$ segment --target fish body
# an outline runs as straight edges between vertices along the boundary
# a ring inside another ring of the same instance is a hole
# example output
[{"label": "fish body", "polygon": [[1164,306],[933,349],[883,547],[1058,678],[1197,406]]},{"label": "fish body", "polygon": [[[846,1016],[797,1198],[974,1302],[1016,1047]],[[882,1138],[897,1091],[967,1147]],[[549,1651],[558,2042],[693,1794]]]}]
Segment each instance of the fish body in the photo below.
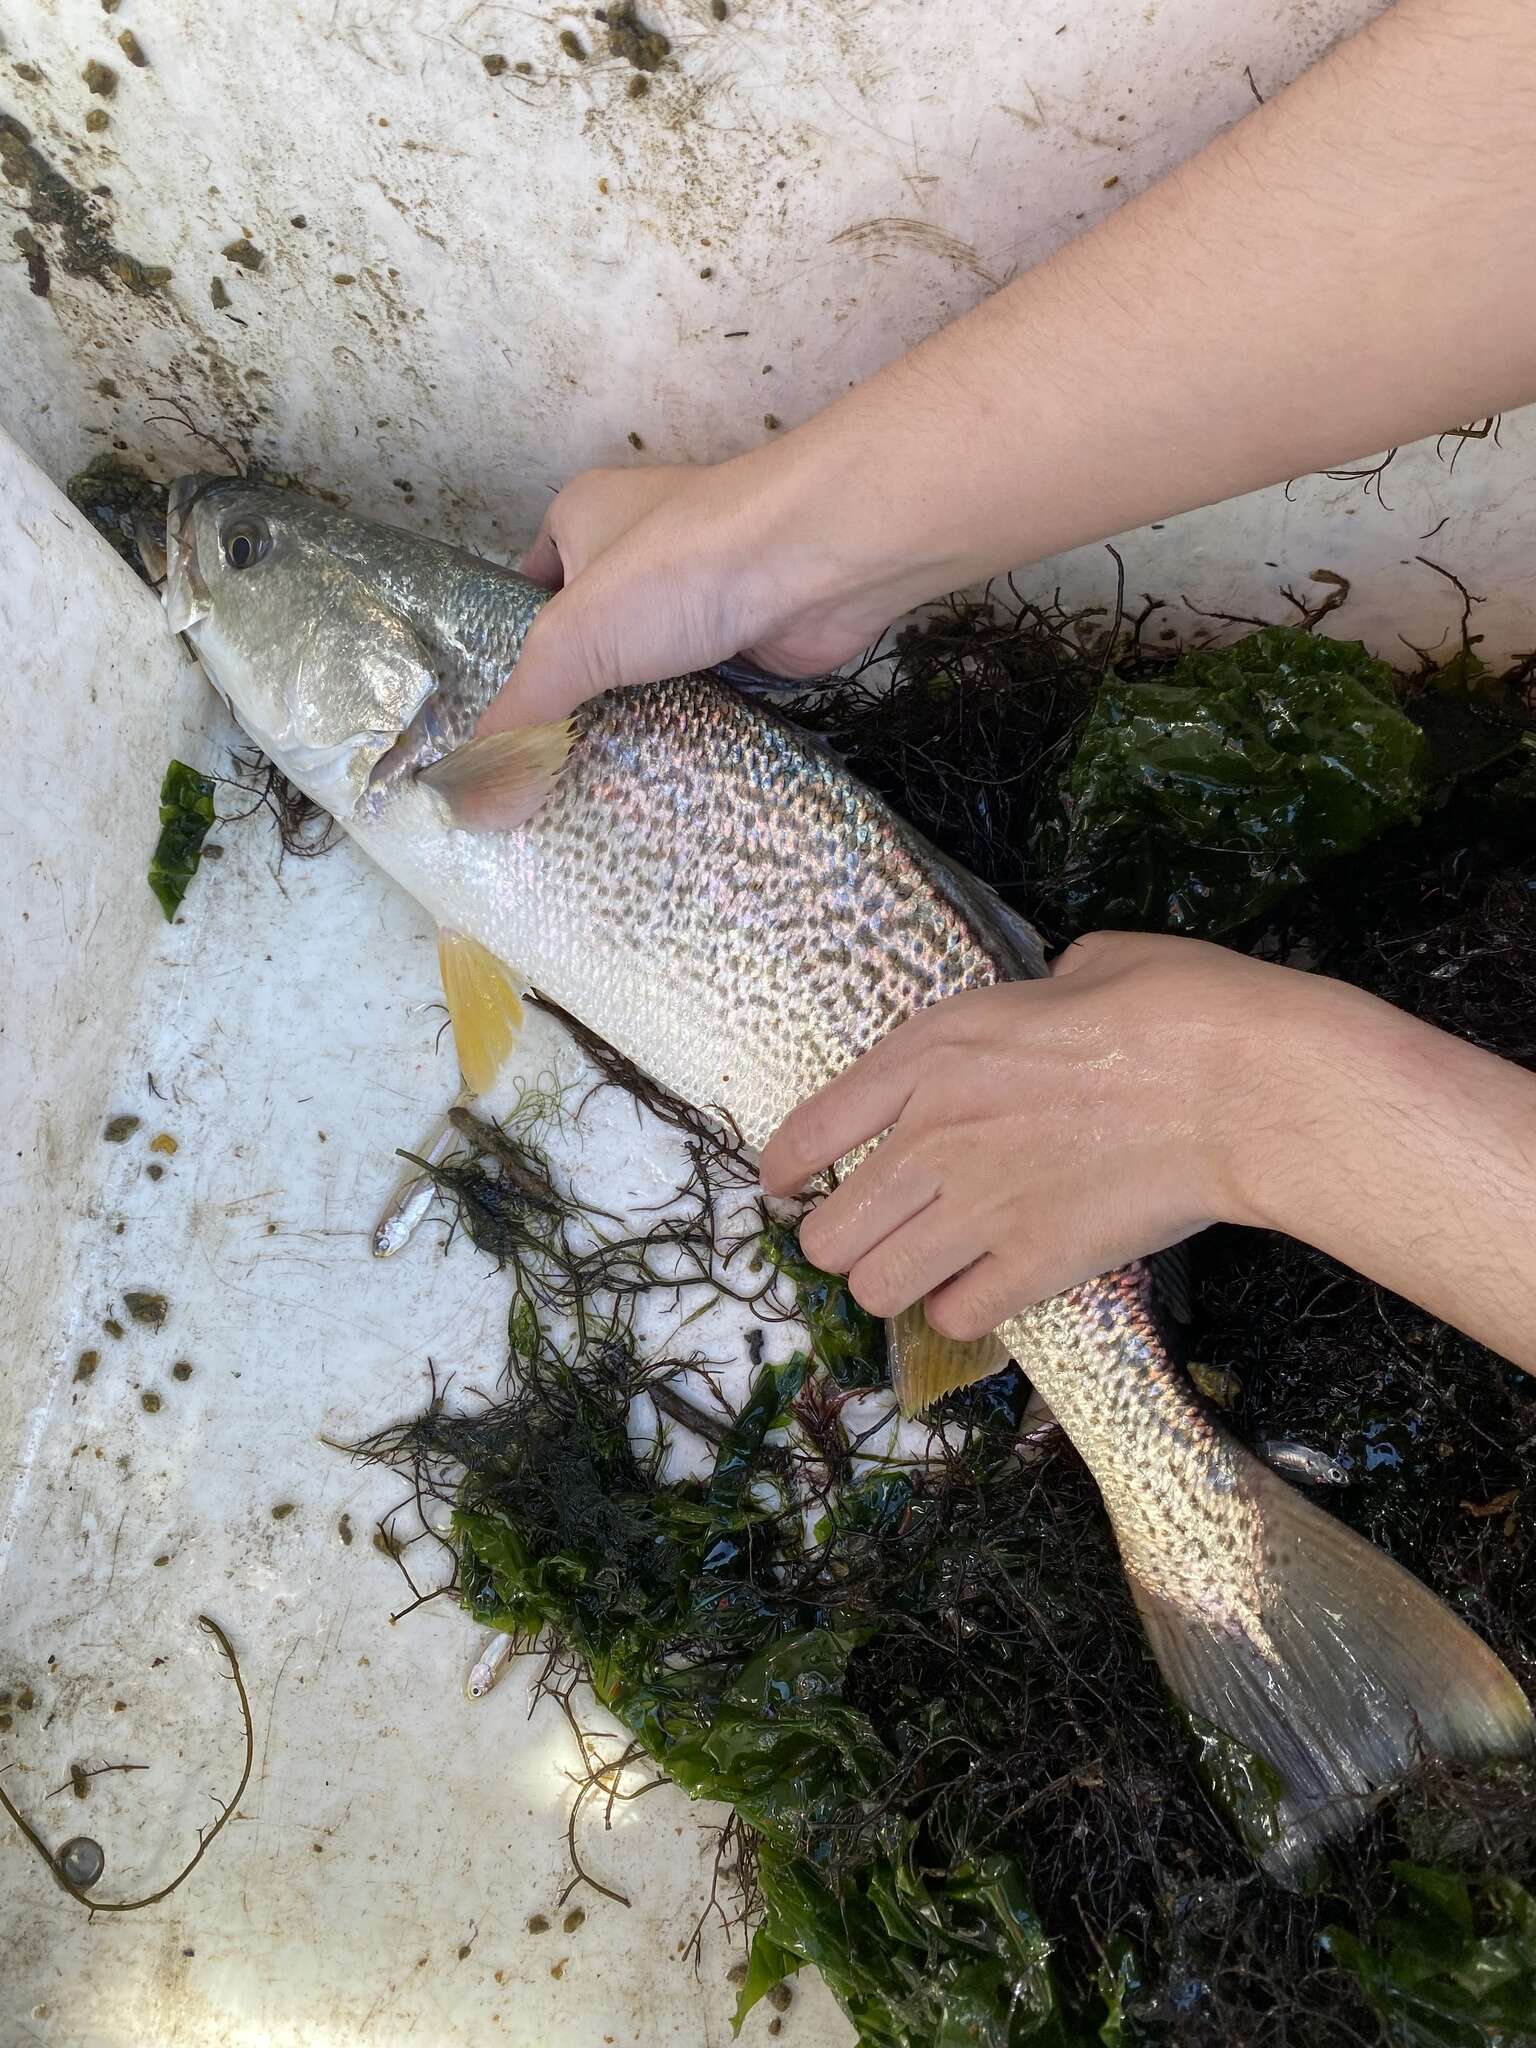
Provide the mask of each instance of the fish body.
[{"label": "fish body", "polygon": [[[265,486],[184,478],[172,493],[167,606],[253,738],[438,920],[525,986],[540,989],[681,1097],[730,1112],[750,1145],[761,1146],[787,1112],[916,1010],[962,991],[1047,971],[1039,937],[984,886],[940,856],[816,741],[720,682],[700,676],[602,696],[582,709],[572,744],[543,737],[465,744],[511,667],[545,594],[512,572]],[[1421,1751],[1469,1758],[1527,1746],[1533,1723],[1523,1692],[1478,1638],[1399,1567],[1293,1492],[1218,1425],[1167,1356],[1145,1269],[1134,1265],[1010,1318],[992,1355],[1016,1358],[1097,1477],[1154,1651],[1182,1703],[1270,1762],[1284,1788],[1269,1860],[1291,1866]],[[483,829],[464,798],[477,749],[497,749],[502,765],[521,758],[539,801],[517,829]]]}]

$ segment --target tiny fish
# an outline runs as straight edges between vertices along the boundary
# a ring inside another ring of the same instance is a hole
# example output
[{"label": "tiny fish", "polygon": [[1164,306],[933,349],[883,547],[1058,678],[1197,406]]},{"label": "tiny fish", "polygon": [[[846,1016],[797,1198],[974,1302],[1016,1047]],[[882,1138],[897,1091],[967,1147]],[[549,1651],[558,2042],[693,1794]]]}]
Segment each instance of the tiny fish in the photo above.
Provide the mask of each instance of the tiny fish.
[{"label": "tiny fish", "polygon": [[510,1633],[498,1633],[490,1638],[468,1675],[465,1686],[466,1696],[472,1700],[481,1699],[493,1689],[502,1671],[513,1652],[515,1640]]},{"label": "tiny fish", "polygon": [[[435,1185],[430,1175],[413,1167],[401,1180],[382,1213],[372,1235],[373,1256],[381,1259],[391,1257],[404,1248],[429,1212],[436,1195]],[[437,1166],[453,1151],[458,1140],[450,1112],[438,1128],[435,1135],[419,1152],[418,1156]],[[460,1107],[467,1098],[462,1096],[455,1107]]]},{"label": "tiny fish", "polygon": [[1317,1448],[1292,1440],[1262,1440],[1254,1443],[1252,1447],[1256,1456],[1272,1469],[1302,1483],[1325,1486],[1335,1486],[1349,1484],[1353,1475],[1341,1460]]},{"label": "tiny fish", "polygon": [[[446,999],[467,1086],[488,1087],[520,1030],[523,992],[536,987],[644,1071],[692,1104],[721,1106],[758,1148],[788,1111],[917,1010],[960,991],[1047,973],[1042,939],[989,888],[942,856],[818,743],[756,697],[705,675],[603,694],[563,724],[474,736],[548,594],[511,570],[301,495],[241,478],[184,477],[173,484],[164,536],[165,607],[256,744],[436,919]],[[1015,1359],[1095,1474],[1151,1646],[1176,1698],[1269,1764],[1282,1788],[1267,1868],[1290,1871],[1366,1813],[1371,1794],[1425,1755],[1468,1760],[1524,1752],[1536,1736],[1526,1695],[1482,1639],[1398,1564],[1287,1485],[1205,1410],[1163,1342],[1154,1274],[1138,1262],[1022,1312],[978,1345],[942,1340],[915,1310],[890,1324],[893,1386],[907,1414]]]}]

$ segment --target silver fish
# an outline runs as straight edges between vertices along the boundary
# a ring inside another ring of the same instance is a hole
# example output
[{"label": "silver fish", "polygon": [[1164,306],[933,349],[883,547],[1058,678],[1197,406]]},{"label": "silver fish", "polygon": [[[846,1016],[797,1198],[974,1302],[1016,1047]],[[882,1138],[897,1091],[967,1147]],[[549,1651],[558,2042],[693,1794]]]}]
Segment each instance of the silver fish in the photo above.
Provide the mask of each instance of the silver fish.
[{"label": "silver fish", "polygon": [[[470,740],[477,717],[502,685],[545,594],[509,570],[282,491],[234,479],[183,478],[172,490],[166,607],[255,741],[439,921],[446,986],[467,1081],[481,1086],[512,1038],[519,990],[537,986],[682,1097],[729,1110],[750,1144],[761,1146],[787,1111],[914,1011],[960,990],[1046,972],[1040,938],[985,887],[942,858],[811,739],[718,681],[700,677],[607,695],[585,706],[574,725]],[[982,1347],[949,1346],[909,1316],[895,1346],[895,1384],[908,1410],[1015,1357],[1096,1475],[1149,1638],[1170,1688],[1184,1706],[1269,1762],[1284,1789],[1266,1862],[1283,1871],[1358,1817],[1368,1796],[1424,1753],[1466,1759],[1524,1750],[1536,1733],[1526,1696],[1486,1645],[1401,1568],[1292,1490],[1208,1416],[1164,1351],[1146,1268],[1135,1265],[1017,1315]]]},{"label": "silver fish", "polygon": [[1256,1456],[1272,1469],[1305,1484],[1328,1486],[1348,1485],[1353,1475],[1342,1460],[1316,1447],[1292,1440],[1267,1439],[1254,1442],[1252,1447]]},{"label": "silver fish", "polygon": [[[401,1177],[372,1233],[373,1256],[382,1259],[392,1257],[404,1248],[429,1213],[438,1193],[432,1175],[415,1167]],[[441,1164],[458,1146],[460,1137],[446,1115],[440,1122],[429,1141],[418,1147],[418,1156],[434,1167]],[[460,1104],[469,1099],[466,1093],[459,1098]]]},{"label": "silver fish", "polygon": [[469,1673],[465,1683],[466,1696],[472,1700],[482,1699],[493,1689],[503,1669],[515,1650],[516,1640],[513,1635],[504,1632],[493,1635],[486,1643]]}]

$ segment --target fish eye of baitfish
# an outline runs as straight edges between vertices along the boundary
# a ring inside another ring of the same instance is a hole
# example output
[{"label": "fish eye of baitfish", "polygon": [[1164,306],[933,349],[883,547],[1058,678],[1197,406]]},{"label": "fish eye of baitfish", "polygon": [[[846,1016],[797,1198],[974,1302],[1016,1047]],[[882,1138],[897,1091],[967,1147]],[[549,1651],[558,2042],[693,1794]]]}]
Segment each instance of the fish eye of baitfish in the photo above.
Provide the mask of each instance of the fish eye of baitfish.
[{"label": "fish eye of baitfish", "polygon": [[271,532],[263,523],[244,521],[228,530],[223,537],[224,552],[230,567],[236,570],[246,569],[267,554],[271,546]]}]

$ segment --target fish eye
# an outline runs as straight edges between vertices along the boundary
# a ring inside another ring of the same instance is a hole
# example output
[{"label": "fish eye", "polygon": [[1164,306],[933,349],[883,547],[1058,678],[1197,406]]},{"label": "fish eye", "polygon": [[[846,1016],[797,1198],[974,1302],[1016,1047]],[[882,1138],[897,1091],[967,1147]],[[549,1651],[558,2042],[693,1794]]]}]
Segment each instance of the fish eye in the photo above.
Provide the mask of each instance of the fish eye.
[{"label": "fish eye", "polygon": [[266,555],[270,551],[271,541],[270,530],[261,522],[242,522],[229,530],[223,537],[224,553],[229,566],[237,571],[245,569]]}]

